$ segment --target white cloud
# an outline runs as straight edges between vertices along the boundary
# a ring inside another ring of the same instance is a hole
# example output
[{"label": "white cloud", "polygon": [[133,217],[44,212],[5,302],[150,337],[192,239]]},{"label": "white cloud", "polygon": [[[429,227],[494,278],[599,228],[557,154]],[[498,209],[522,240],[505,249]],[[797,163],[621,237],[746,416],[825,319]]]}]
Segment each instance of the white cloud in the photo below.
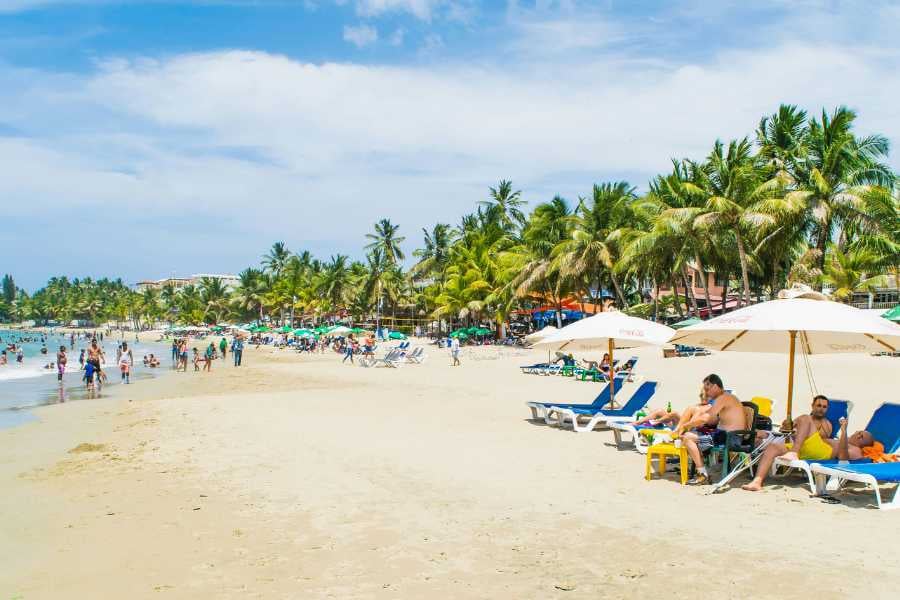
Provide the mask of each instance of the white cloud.
[{"label": "white cloud", "polygon": [[[391,217],[412,241],[420,227],[437,221],[456,222],[499,178],[511,178],[531,202],[546,200],[558,192],[573,199],[597,180],[626,178],[640,187],[654,174],[669,168],[669,157],[703,157],[716,139],[750,135],[759,118],[787,101],[815,111],[844,103],[860,111],[859,134],[879,132],[900,143],[900,81],[894,76],[900,63],[900,50],[888,29],[866,44],[830,37],[768,35],[766,48],[720,50],[701,61],[615,54],[593,44],[597,36],[577,37],[571,55],[513,53],[499,62],[450,64],[426,61],[406,67],[341,63],[313,64],[262,52],[233,51],[102,62],[92,74],[63,76],[34,70],[0,69],[0,164],[5,165],[0,187],[4,217],[26,222],[75,210],[75,227],[88,225],[87,214],[148,232],[134,242],[169,271],[172,261],[201,260],[189,237],[172,247],[153,241],[168,234],[166,226],[139,222],[149,216],[176,224],[190,218],[239,231],[240,250],[253,256],[230,267],[236,269],[253,259],[272,239],[285,239],[293,248],[308,247],[323,254],[339,251],[358,255],[363,235],[379,217]],[[510,37],[537,39],[547,28],[512,28]],[[11,232],[0,224],[0,241]]]},{"label": "white cloud", "polygon": [[406,33],[404,28],[400,27],[393,32],[389,38],[390,45],[395,46],[402,46],[404,41],[405,33]]},{"label": "white cloud", "polygon": [[367,25],[360,25],[358,26],[344,26],[343,35],[344,40],[355,45],[359,48],[375,43],[378,39],[378,32],[375,27]]},{"label": "white cloud", "polygon": [[430,20],[435,8],[444,2],[441,0],[357,0],[356,6],[359,14],[365,16],[377,16],[389,12],[408,12],[420,19],[425,20]]}]

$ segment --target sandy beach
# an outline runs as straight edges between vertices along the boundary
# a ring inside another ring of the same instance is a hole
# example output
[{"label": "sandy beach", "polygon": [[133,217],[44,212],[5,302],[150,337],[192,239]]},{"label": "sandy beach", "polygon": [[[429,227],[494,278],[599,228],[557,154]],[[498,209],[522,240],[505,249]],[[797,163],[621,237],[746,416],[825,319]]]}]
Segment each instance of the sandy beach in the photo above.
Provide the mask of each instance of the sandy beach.
[{"label": "sandy beach", "polygon": [[[217,361],[211,374],[187,372],[116,389],[109,398],[42,407],[35,422],[0,432],[0,557],[0,591],[9,598],[546,598],[749,597],[892,598],[900,582],[900,555],[895,551],[898,515],[872,509],[872,493],[841,493],[842,505],[828,505],[811,497],[802,477],[774,480],[759,494],[735,489],[710,497],[703,488],[681,487],[674,477],[644,481],[644,456],[615,448],[609,431],[573,434],[530,421],[525,400],[591,401],[599,385],[560,378],[522,375],[516,367],[547,356],[538,351],[487,348],[465,349],[462,367],[450,368],[447,353],[430,347],[427,362],[394,370],[342,365],[338,355],[304,356],[264,348],[246,350],[242,369]],[[663,359],[658,347],[620,353],[638,356],[641,378],[663,382],[650,406],[693,404],[701,377],[715,371],[743,400],[759,394],[777,399],[776,422],[784,416],[785,356],[717,353],[707,357]],[[855,402],[850,428],[861,428],[882,401],[896,401],[896,359],[861,356],[824,356],[811,359],[819,392]],[[808,408],[811,389],[799,364],[796,416]]]}]

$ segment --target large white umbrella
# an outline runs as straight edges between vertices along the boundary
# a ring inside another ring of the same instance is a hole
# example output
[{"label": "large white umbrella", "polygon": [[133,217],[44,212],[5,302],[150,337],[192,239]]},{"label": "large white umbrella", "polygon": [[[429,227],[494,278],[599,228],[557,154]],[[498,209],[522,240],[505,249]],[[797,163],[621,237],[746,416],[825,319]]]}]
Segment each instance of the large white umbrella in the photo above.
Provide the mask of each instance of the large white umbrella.
[{"label": "large white umbrella", "polygon": [[539,341],[546,338],[560,330],[552,325],[548,325],[540,330],[525,336],[525,341],[531,344],[535,344]]},{"label": "large white umbrella", "polygon": [[338,335],[345,335],[351,332],[351,328],[341,325],[340,325],[331,329],[328,333]]},{"label": "large white umbrella", "polygon": [[701,323],[677,331],[670,342],[698,346],[723,351],[789,353],[787,404],[787,426],[792,429],[791,417],[795,352],[798,340],[803,353],[810,354],[893,352],[900,348],[900,326],[856,308],[825,299],[812,299],[808,297],[774,300],[746,307]]},{"label": "large white umbrella", "polygon": [[535,345],[560,350],[594,350],[605,347],[609,355],[609,379],[610,407],[614,406],[613,400],[615,391],[613,357],[615,346],[626,348],[649,345],[663,345],[676,331],[666,326],[616,311],[606,311],[575,322],[559,330],[554,334],[540,340]]}]

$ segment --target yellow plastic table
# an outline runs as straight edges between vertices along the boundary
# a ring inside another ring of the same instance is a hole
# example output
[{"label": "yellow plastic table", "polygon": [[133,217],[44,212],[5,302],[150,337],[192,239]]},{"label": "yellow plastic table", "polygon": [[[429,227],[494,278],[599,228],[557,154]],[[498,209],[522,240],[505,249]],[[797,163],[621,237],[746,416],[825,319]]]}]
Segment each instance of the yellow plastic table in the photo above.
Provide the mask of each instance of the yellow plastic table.
[{"label": "yellow plastic table", "polygon": [[651,446],[647,449],[646,460],[646,473],[645,477],[648,481],[652,479],[652,461],[655,455],[657,459],[657,471],[659,475],[664,474],[666,469],[666,458],[669,456],[678,456],[680,460],[680,479],[682,485],[686,484],[688,477],[688,457],[686,448],[683,446],[676,448],[674,444],[670,443],[664,443]]}]

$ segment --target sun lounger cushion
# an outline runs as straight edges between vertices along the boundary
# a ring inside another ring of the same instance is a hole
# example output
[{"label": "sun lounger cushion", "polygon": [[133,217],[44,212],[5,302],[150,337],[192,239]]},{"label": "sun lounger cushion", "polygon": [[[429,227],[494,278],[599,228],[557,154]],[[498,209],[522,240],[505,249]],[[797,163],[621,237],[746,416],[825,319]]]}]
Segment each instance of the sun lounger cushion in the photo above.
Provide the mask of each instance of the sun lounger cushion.
[{"label": "sun lounger cushion", "polygon": [[873,463],[869,464],[853,464],[833,465],[832,468],[836,470],[862,474],[870,475],[880,482],[890,483],[895,482],[900,483],[900,463]]}]

